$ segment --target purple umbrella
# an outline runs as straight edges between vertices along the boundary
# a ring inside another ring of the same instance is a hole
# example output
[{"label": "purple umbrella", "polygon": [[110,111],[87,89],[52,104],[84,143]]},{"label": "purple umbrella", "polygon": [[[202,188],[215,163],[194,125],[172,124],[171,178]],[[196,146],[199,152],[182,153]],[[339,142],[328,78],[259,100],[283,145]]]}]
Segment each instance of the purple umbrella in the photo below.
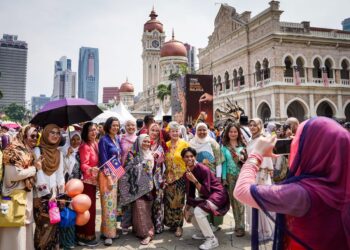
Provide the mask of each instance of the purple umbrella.
[{"label": "purple umbrella", "polygon": [[95,104],[91,102],[84,99],[78,98],[65,98],[59,100],[53,101],[46,104],[35,116],[30,122],[30,123],[42,126],[52,123],[62,127],[73,124],[92,120],[94,118],[98,115],[102,113],[102,110]]}]

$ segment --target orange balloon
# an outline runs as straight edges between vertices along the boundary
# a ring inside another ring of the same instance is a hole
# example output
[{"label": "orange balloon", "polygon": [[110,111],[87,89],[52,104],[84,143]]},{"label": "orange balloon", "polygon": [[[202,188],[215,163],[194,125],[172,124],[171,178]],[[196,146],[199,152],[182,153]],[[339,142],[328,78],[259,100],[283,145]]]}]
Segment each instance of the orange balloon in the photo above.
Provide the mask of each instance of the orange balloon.
[{"label": "orange balloon", "polygon": [[82,193],[84,189],[84,185],[82,181],[78,179],[72,179],[68,181],[65,187],[67,195],[72,198],[77,195]]},{"label": "orange balloon", "polygon": [[84,211],[86,212],[81,213],[77,213],[76,220],[76,225],[81,226],[85,225],[89,222],[90,216],[90,214],[88,210]]},{"label": "orange balloon", "polygon": [[82,213],[88,210],[91,206],[91,200],[89,196],[85,194],[79,194],[74,197],[73,197],[72,201],[71,205],[72,203],[73,210],[79,213]]}]

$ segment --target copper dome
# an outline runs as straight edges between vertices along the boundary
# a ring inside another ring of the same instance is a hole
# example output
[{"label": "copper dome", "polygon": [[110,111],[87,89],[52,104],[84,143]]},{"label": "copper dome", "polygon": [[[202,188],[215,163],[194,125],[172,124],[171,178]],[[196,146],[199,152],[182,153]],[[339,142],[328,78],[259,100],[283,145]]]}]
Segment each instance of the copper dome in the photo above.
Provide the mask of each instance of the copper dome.
[{"label": "copper dome", "polygon": [[127,81],[123,83],[120,88],[119,92],[134,92],[134,89],[133,84],[128,82],[128,80],[125,80]]},{"label": "copper dome", "polygon": [[184,44],[181,42],[174,39],[174,34],[172,37],[172,40],[170,40],[164,43],[160,51],[160,55],[161,57],[176,56],[187,57],[187,50]]},{"label": "copper dome", "polygon": [[163,25],[160,21],[156,19],[158,15],[156,13],[153,8],[149,16],[151,19],[147,21],[144,25],[144,32],[146,31],[150,32],[154,30],[158,30],[159,32],[163,33]]}]

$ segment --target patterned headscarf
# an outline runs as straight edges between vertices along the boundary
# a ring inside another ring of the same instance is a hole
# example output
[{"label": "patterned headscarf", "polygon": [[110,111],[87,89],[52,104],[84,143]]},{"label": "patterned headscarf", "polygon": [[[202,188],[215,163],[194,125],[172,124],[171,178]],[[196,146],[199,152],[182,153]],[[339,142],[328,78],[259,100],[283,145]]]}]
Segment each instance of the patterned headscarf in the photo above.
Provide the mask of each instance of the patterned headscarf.
[{"label": "patterned headscarf", "polygon": [[31,150],[26,147],[25,144],[25,139],[29,137],[32,133],[37,132],[37,130],[29,125],[28,125],[21,128],[13,142],[7,147],[6,148],[3,153],[3,162],[5,166],[8,165],[13,165],[17,167],[25,169],[29,167],[29,166],[33,166],[34,160],[34,155]]},{"label": "patterned headscarf", "polygon": [[42,169],[46,175],[50,176],[51,175],[58,169],[60,161],[60,153],[58,149],[57,149],[59,145],[61,139],[60,139],[54,144],[50,143],[48,139],[49,135],[52,130],[52,129],[56,128],[59,130],[58,126],[54,124],[50,124],[46,125],[42,133],[40,140],[41,155],[42,155],[44,159],[43,160]]}]

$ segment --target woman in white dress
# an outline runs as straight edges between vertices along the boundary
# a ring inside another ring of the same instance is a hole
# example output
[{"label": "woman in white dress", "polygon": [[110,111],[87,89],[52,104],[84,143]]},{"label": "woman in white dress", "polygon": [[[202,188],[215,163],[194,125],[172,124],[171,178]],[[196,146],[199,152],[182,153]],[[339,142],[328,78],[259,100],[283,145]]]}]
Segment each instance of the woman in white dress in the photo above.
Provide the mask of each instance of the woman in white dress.
[{"label": "woman in white dress", "polygon": [[[258,227],[259,241],[267,241],[273,239],[273,222],[269,219],[267,217],[264,212],[259,210],[258,213]],[[272,185],[271,177],[273,174],[273,163],[271,157],[264,157],[260,168],[256,178],[256,184]],[[249,121],[249,128],[252,134],[251,140],[249,142],[247,146],[247,152],[249,156],[257,140],[260,136],[264,136],[263,124],[262,120],[258,118],[254,118]],[[247,224],[250,231],[252,234],[252,207],[245,210],[247,211],[247,220],[246,224]]]}]

